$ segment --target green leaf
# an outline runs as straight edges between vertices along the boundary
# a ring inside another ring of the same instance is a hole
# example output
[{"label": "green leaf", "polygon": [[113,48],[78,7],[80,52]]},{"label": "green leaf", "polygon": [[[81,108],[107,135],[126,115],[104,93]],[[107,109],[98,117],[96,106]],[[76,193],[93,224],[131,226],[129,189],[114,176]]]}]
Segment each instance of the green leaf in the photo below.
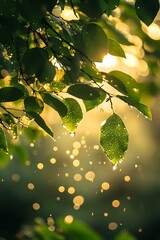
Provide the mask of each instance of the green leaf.
[{"label": "green leaf", "polygon": [[3,122],[5,122],[11,130],[13,134],[13,135],[16,139],[18,135],[18,132],[17,125],[15,121],[11,115],[7,113],[3,113],[3,119],[2,117]]},{"label": "green leaf", "polygon": [[7,165],[10,161],[10,156],[7,152],[2,150],[1,148],[0,150],[0,167],[3,167],[7,166]]},{"label": "green leaf", "polygon": [[130,45],[133,43],[130,43],[126,36],[119,29],[115,28],[115,23],[113,21],[109,20],[109,18],[105,15],[103,15],[101,19],[101,22],[99,23],[103,28],[104,32],[106,33],[108,37],[115,40],[121,44],[126,45]]},{"label": "green leaf", "polygon": [[64,237],[57,233],[49,230],[48,227],[49,226],[42,225],[38,225],[40,226],[35,226],[34,228],[40,237],[41,238],[44,240],[64,240]]},{"label": "green leaf", "polygon": [[43,101],[42,100],[38,98],[33,96],[28,96],[30,97],[25,98],[24,103],[25,109],[27,112],[32,111],[30,112],[35,112],[39,114],[43,111],[44,105]]},{"label": "green leaf", "polygon": [[106,96],[106,92],[103,90],[99,88],[97,88],[98,94],[99,92],[99,97],[95,99],[89,100],[83,100],[84,104],[86,108],[86,111],[88,111],[95,108],[95,107],[99,105],[105,100]]},{"label": "green leaf", "polygon": [[6,136],[2,128],[0,126],[0,150],[2,150],[6,152],[8,152],[8,146]]},{"label": "green leaf", "polygon": [[91,100],[95,99],[99,97],[99,93],[97,89],[97,88],[89,86],[90,85],[84,84],[73,84],[75,85],[71,85],[68,89],[67,92],[72,95],[78,98],[85,100]]},{"label": "green leaf", "polygon": [[35,142],[35,141],[40,134],[40,130],[36,129],[38,128],[25,127],[24,129],[23,127],[23,133],[24,131],[25,135],[29,141],[30,143]]},{"label": "green leaf", "polygon": [[48,54],[46,50],[41,48],[31,48],[33,49],[28,49],[24,55],[23,60],[23,66],[25,73],[29,75],[30,76],[36,76],[40,82],[45,83],[51,83],[56,73],[55,67],[53,66],[49,60],[49,58]]},{"label": "green leaf", "polygon": [[140,19],[141,20],[148,26],[152,23],[156,16],[159,10],[160,5],[159,4],[159,0],[136,0],[135,5],[135,7],[137,15]]},{"label": "green leaf", "polygon": [[10,102],[18,100],[24,97],[24,92],[22,92],[19,88],[13,87],[4,87],[0,89],[0,102]]},{"label": "green leaf", "polygon": [[117,97],[127,103],[129,103],[127,104],[134,107],[142,113],[148,118],[151,120],[152,120],[152,114],[149,108],[145,105],[139,102],[135,102],[134,100],[129,98],[129,97],[117,95],[116,97]]},{"label": "green leaf", "polygon": [[95,65],[88,61],[84,61],[81,66],[81,74],[84,79],[88,81],[90,81],[94,79],[95,82],[102,82],[103,80],[102,81],[102,76],[100,72],[99,72],[95,66]]},{"label": "green leaf", "polygon": [[73,220],[73,222],[69,224],[64,222],[63,218],[62,220],[61,218],[58,223],[63,230],[63,231],[67,237],[67,239],[74,240],[102,240],[102,239],[97,233],[92,230],[86,225],[83,223],[82,222]]},{"label": "green leaf", "polygon": [[125,231],[123,231],[119,233],[114,239],[115,240],[135,240],[138,238],[136,238],[127,232]]},{"label": "green leaf", "polygon": [[12,144],[14,145],[10,145],[10,151],[12,151],[12,154],[17,158],[23,163],[25,163],[29,158],[28,152],[26,148],[25,147],[25,146],[18,144],[18,145],[16,144]]},{"label": "green leaf", "polygon": [[63,124],[70,132],[74,132],[74,131],[77,127],[79,123],[82,119],[83,118],[83,114],[80,106],[78,102],[74,99],[70,98],[66,98],[64,101],[64,103],[67,107],[68,111],[66,116],[63,119],[62,117],[63,123]]},{"label": "green leaf", "polygon": [[139,85],[132,77],[127,74],[120,71],[112,71],[107,74],[105,72],[104,75],[106,76],[108,84],[109,84],[120,92],[128,96],[134,100],[139,101],[140,97],[140,92]]},{"label": "green leaf", "polygon": [[90,23],[90,24],[85,25],[82,30],[82,44],[83,46],[82,51],[86,54],[88,58],[95,62],[100,62],[102,61],[104,56],[108,53],[108,40],[107,36],[103,30],[100,26],[94,23]]},{"label": "green leaf", "polygon": [[113,10],[119,6],[120,0],[105,0],[106,4],[107,2],[109,12]]},{"label": "green leaf", "polygon": [[79,5],[81,11],[83,12],[90,17],[95,18],[100,18],[101,16],[105,11],[107,7],[107,6],[104,0],[91,0],[87,1],[78,1],[82,4]]},{"label": "green leaf", "polygon": [[35,112],[30,111],[32,112],[27,112],[27,116],[32,119],[34,119],[34,120],[37,124],[39,127],[40,127],[48,134],[52,137],[53,137],[53,133],[49,127],[48,127],[43,119],[40,115]]},{"label": "green leaf", "polygon": [[102,147],[106,155],[109,159],[113,165],[117,164],[122,161],[125,153],[128,147],[128,132],[122,120],[117,114],[113,113],[104,123],[101,128],[100,141]]},{"label": "green leaf", "polygon": [[112,55],[121,57],[125,58],[125,56],[126,58],[125,53],[122,47],[121,46],[116,40],[110,38],[108,39],[109,41],[109,53]]},{"label": "green leaf", "polygon": [[42,93],[41,95],[45,103],[51,107],[58,112],[61,117],[64,117],[67,113],[67,108],[63,102],[57,97],[48,93]]}]

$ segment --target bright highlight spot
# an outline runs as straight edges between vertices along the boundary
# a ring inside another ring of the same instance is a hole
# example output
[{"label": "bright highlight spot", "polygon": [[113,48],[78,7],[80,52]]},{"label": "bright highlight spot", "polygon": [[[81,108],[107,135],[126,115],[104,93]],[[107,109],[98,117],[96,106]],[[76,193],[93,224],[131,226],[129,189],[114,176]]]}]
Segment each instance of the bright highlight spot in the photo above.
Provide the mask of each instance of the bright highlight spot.
[{"label": "bright highlight spot", "polygon": [[116,65],[117,61],[116,57],[109,54],[108,54],[105,56],[104,57],[102,61],[102,64],[106,67],[110,67]]},{"label": "bright highlight spot", "polygon": [[125,176],[124,179],[127,183],[128,182],[130,181],[130,176]]},{"label": "bright highlight spot", "polygon": [[39,210],[40,208],[40,204],[36,203],[35,202],[32,206],[34,210]]},{"label": "bright highlight spot", "polygon": [[45,167],[44,166],[43,163],[38,163],[37,166],[38,169],[41,170]]},{"label": "bright highlight spot", "polygon": [[103,190],[108,190],[110,187],[109,183],[107,182],[103,182],[101,186]]},{"label": "bright highlight spot", "polygon": [[120,202],[117,200],[113,200],[112,202],[112,206],[115,208],[119,207],[120,206]]},{"label": "bright highlight spot", "polygon": [[84,199],[83,196],[79,195],[73,198],[73,202],[75,206],[79,207],[84,203]]},{"label": "bright highlight spot", "polygon": [[63,193],[65,191],[65,187],[64,186],[60,186],[58,189],[59,192]]},{"label": "bright highlight spot", "polygon": [[30,183],[27,185],[28,189],[33,190],[35,188],[34,184]]},{"label": "bright highlight spot", "polygon": [[77,181],[81,181],[82,177],[81,174],[75,174],[74,176],[74,180]]},{"label": "bright highlight spot", "polygon": [[111,224],[110,222],[108,226],[109,230],[116,230],[118,226],[118,224],[114,222],[111,222]]},{"label": "bright highlight spot", "polygon": [[69,195],[70,194],[74,194],[75,192],[75,188],[73,187],[69,187],[68,190]]},{"label": "bright highlight spot", "polygon": [[55,164],[56,163],[56,159],[55,158],[51,158],[50,161],[51,164]]},{"label": "bright highlight spot", "polygon": [[73,221],[73,216],[72,215],[68,215],[64,218],[64,222],[67,224],[71,224]]},{"label": "bright highlight spot", "polygon": [[85,175],[86,180],[93,182],[93,181],[95,177],[95,173],[91,171],[88,171]]},{"label": "bright highlight spot", "polygon": [[76,160],[73,161],[73,165],[74,167],[78,167],[80,165],[80,161],[76,159]]},{"label": "bright highlight spot", "polygon": [[147,28],[147,33],[151,39],[152,38],[154,40],[160,40],[160,28],[157,24],[153,23]]}]

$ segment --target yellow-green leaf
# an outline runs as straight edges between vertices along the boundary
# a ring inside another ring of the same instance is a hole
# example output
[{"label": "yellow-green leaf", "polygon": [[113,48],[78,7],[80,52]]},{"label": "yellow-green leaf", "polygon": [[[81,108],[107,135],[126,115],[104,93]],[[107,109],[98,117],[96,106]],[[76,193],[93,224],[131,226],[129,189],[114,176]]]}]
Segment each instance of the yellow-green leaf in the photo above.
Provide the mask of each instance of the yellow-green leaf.
[{"label": "yellow-green leaf", "polygon": [[113,165],[117,164],[122,161],[125,153],[128,147],[128,132],[122,120],[117,114],[113,113],[104,123],[101,128],[100,138],[100,142],[103,149],[106,155],[109,159]]},{"label": "yellow-green leaf", "polygon": [[83,114],[80,106],[78,102],[74,99],[70,98],[66,98],[64,101],[65,105],[66,105],[68,110],[67,114],[63,119],[62,117],[63,123],[63,124],[70,132],[74,132],[74,131],[77,127],[79,123],[82,119],[83,118]]}]

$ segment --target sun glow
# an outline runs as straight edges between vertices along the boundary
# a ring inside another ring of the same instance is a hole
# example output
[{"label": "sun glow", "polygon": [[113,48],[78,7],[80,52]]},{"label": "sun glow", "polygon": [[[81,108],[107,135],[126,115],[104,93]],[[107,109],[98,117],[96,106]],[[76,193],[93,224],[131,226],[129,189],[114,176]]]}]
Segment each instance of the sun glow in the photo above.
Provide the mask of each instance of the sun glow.
[{"label": "sun glow", "polygon": [[108,54],[106,55],[105,55],[102,61],[102,63],[105,67],[109,67],[113,66],[117,64],[117,61],[116,57],[109,54]]}]

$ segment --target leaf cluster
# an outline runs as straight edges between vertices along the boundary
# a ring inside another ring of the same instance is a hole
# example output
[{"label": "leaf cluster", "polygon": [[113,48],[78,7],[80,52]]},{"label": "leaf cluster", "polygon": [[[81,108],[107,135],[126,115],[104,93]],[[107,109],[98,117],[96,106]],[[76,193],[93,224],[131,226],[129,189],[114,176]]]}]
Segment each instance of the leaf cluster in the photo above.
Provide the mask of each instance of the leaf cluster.
[{"label": "leaf cluster", "polygon": [[[151,113],[148,107],[141,103],[140,85],[130,76],[120,71],[114,71],[106,73],[99,71],[96,66],[95,62],[101,62],[104,56],[109,53],[115,56],[125,58],[125,53],[122,46],[133,44],[124,34],[116,29],[114,23],[110,20],[109,16],[114,15],[114,11],[118,8],[128,8],[132,14],[134,10],[137,15],[136,22],[140,25],[139,19],[147,25],[151,24],[155,17],[159,9],[159,4],[158,0],[144,2],[143,0],[136,0],[135,5],[128,5],[124,0],[121,4],[119,0],[70,0],[66,1],[62,0],[36,0],[32,1],[24,0],[0,0],[0,69],[1,73],[0,88],[0,153],[2,157],[8,159],[9,155],[7,139],[7,134],[10,133],[17,139],[20,128],[32,128],[34,123],[54,139],[54,134],[51,128],[47,125],[43,115],[47,105],[58,113],[64,126],[71,132],[75,131],[83,117],[82,107],[78,100],[81,100],[86,110],[89,111],[100,105],[103,102],[109,101],[112,109],[113,113],[100,129],[100,142],[107,156],[113,164],[116,164],[122,159],[128,144],[128,133],[122,120],[114,111],[112,100],[115,97],[132,106],[142,113],[147,117],[151,119]],[[70,9],[75,17],[70,20],[63,18],[61,12]],[[116,95],[111,93],[104,88],[104,84],[108,84],[120,93]]]}]

